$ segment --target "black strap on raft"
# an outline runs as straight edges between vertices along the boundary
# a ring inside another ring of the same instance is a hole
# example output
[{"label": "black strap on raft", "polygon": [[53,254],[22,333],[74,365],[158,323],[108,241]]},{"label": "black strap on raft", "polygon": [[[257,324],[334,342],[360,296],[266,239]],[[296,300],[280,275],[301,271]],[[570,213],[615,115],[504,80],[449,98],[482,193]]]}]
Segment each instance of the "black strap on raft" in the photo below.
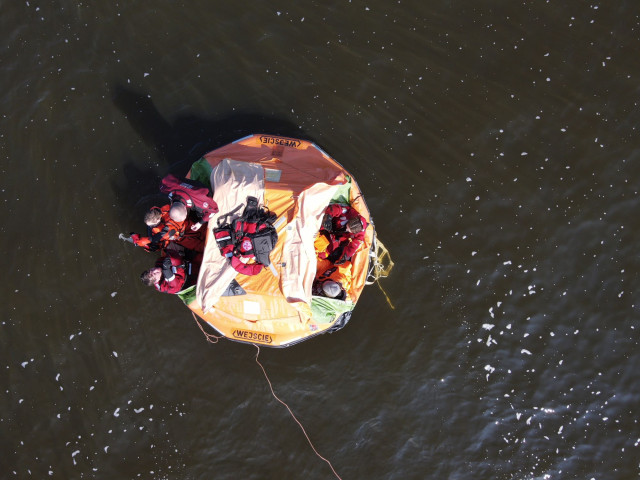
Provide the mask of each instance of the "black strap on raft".
[{"label": "black strap on raft", "polygon": [[229,296],[246,295],[246,292],[235,279],[233,279],[228,286],[226,290],[222,294],[223,298],[225,296]]},{"label": "black strap on raft", "polygon": [[235,237],[232,224],[234,222],[229,222],[228,219],[230,217],[243,207],[242,203],[231,211],[223,215],[220,215],[217,220],[217,227],[213,229],[214,237],[222,254],[225,255],[232,252],[235,241]]},{"label": "black strap on raft", "polygon": [[270,260],[269,256],[277,241],[277,234],[274,227],[271,227],[255,234],[251,238],[254,253],[257,262],[262,264],[268,267],[270,264]]},{"label": "black strap on raft", "polygon": [[261,207],[258,202],[257,198],[250,196],[247,199],[247,204],[241,218],[234,221],[234,231],[237,237],[241,235],[250,239],[252,245],[253,255],[255,255],[256,262],[266,266],[270,265],[269,255],[275,246],[277,239],[277,233],[273,224],[277,217],[265,207]]},{"label": "black strap on raft", "polygon": [[[253,256],[257,265],[270,266],[269,256],[276,244],[278,237],[277,232],[273,224],[278,217],[266,207],[260,205],[256,197],[248,196],[245,208],[241,216],[229,223],[228,219],[243,206],[241,204],[233,210],[219,217],[217,228],[214,228],[214,235],[222,254],[228,257],[235,257],[239,259]],[[247,239],[252,247],[247,249]],[[232,265],[239,265],[237,261],[232,261]],[[251,274],[246,270],[239,273]],[[257,273],[258,269],[253,269]]]},{"label": "black strap on raft", "polygon": [[226,220],[242,208],[243,204],[239,205],[229,212],[225,214],[219,216],[217,220],[218,227],[222,227],[229,224],[230,223]]}]

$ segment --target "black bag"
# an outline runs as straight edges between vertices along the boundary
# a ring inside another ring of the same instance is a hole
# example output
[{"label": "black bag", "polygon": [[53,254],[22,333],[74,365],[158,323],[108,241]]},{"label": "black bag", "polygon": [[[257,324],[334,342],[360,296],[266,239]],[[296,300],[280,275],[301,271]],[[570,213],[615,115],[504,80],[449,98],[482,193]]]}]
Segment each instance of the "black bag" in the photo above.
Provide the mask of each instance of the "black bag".
[{"label": "black bag", "polygon": [[278,236],[274,227],[270,225],[270,226],[252,235],[251,240],[256,261],[266,266],[270,265],[269,255],[277,242]]}]

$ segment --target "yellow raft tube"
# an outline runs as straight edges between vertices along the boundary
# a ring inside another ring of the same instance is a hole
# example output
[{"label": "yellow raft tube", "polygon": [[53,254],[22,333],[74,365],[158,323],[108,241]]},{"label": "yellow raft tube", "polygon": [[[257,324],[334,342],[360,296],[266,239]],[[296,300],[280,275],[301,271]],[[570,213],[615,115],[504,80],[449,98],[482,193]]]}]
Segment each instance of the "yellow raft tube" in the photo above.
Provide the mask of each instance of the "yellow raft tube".
[{"label": "yellow raft tube", "polygon": [[[196,285],[179,294],[186,305],[220,335],[236,341],[273,347],[286,347],[322,333],[337,331],[346,324],[367,282],[375,239],[374,225],[360,190],[352,176],[337,162],[312,142],[272,135],[254,134],[209,152],[192,165],[188,177],[210,186],[220,211],[208,223],[207,242]],[[320,229],[325,207],[331,203],[350,204],[368,221],[364,242],[352,259],[352,281],[345,301],[312,295],[312,284],[317,271],[314,241]],[[238,217],[243,211],[237,207],[246,202],[247,196],[254,196],[278,217],[274,223],[278,233],[278,240],[270,255],[271,265],[256,275],[248,276],[239,273],[231,267],[229,260],[221,254],[213,234],[219,216],[236,210]],[[242,294],[229,295],[229,286],[235,280],[241,288]]]}]

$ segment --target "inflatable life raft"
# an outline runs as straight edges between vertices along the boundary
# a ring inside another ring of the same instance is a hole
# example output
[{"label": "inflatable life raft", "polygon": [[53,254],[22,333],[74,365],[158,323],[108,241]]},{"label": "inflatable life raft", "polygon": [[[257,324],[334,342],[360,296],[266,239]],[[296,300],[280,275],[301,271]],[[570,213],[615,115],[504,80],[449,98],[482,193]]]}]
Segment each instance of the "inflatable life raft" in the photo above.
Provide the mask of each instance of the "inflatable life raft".
[{"label": "inflatable life raft", "polygon": [[[188,177],[209,186],[219,210],[207,223],[207,240],[197,283],[179,294],[184,303],[203,321],[221,335],[235,341],[274,347],[286,347],[317,335],[338,330],[346,325],[365,286],[375,259],[375,231],[371,216],[356,182],[344,168],[314,143],[303,140],[270,135],[254,134],[209,152],[191,166]],[[351,259],[351,283],[342,300],[315,294],[313,288],[317,265],[314,242],[321,228],[326,207],[333,203],[352,206],[367,222],[363,243]],[[237,238],[244,235],[246,249],[242,250]],[[230,248],[228,235],[236,239],[235,246]]]}]

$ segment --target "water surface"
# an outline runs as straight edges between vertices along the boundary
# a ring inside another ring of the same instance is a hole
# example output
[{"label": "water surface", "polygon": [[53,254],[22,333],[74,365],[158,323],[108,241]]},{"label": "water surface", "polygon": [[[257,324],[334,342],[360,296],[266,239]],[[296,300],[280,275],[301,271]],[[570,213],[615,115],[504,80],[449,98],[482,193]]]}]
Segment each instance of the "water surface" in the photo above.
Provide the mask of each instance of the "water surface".
[{"label": "water surface", "polygon": [[1,478],[335,479],[331,469],[317,457],[284,407],[273,399],[251,346],[224,341],[211,346],[178,300],[142,286],[137,277],[154,259],[117,239],[118,233],[140,229],[143,206],[157,198],[157,183],[168,171],[182,172],[202,153],[253,132],[304,137],[317,143],[353,173],[365,195],[379,234],[396,263],[391,277],[381,282],[394,308],[376,286],[366,289],[347,328],[284,350],[261,349],[260,356],[278,395],[290,405],[317,448],[343,479],[630,479],[640,474],[638,311],[638,236],[639,14],[637,3],[408,1],[254,2],[28,2],[5,4],[2,17],[0,154],[5,254],[1,325],[0,474]]}]

